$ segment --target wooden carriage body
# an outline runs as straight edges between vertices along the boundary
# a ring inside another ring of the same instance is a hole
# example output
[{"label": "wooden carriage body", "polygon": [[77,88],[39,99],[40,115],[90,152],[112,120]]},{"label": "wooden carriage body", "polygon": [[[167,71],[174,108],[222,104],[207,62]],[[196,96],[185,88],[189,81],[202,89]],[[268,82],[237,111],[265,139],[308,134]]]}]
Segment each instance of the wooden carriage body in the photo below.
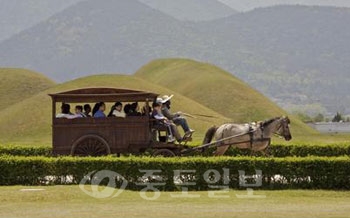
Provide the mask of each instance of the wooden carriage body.
[{"label": "wooden carriage body", "polygon": [[[100,118],[91,118],[93,117],[84,118],[68,119],[56,118],[56,110],[60,103],[75,104],[84,104],[88,103],[93,104],[97,102],[138,102],[147,104],[151,103],[157,98],[158,94],[147,92],[132,90],[109,88],[87,88],[54,94],[50,94],[52,101],[52,115],[53,155],[75,155],[88,156],[86,155],[96,156],[108,154],[137,153],[143,152],[148,148],[154,145],[152,141],[152,134],[150,130],[152,122],[149,116],[140,116],[121,118],[114,117]],[[146,114],[150,114],[147,108]]]}]

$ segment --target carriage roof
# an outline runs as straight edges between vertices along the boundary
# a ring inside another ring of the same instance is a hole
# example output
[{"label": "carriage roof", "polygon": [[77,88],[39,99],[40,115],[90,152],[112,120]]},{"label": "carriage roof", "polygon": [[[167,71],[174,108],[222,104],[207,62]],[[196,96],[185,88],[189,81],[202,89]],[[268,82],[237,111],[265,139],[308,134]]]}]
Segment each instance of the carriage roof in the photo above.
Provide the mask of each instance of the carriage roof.
[{"label": "carriage roof", "polygon": [[100,102],[109,102],[122,101],[127,102],[148,101],[152,101],[157,98],[158,94],[155,93],[136,90],[123,89],[109,88],[86,88],[82,89],[73,90],[54,94],[49,94],[54,102],[80,103],[83,102],[89,103]]}]

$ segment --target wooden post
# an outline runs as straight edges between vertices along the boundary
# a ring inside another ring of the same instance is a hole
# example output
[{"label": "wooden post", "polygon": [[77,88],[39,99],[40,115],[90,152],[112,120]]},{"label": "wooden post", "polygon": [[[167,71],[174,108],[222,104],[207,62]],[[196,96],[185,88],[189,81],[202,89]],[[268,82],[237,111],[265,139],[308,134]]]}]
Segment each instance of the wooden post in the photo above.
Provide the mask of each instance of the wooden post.
[{"label": "wooden post", "polygon": [[53,153],[55,156],[55,150],[56,146],[55,141],[55,126],[54,126],[56,115],[56,99],[54,98],[52,98],[52,122],[51,127],[52,135],[52,139]]},{"label": "wooden post", "polygon": [[56,99],[52,98],[52,125],[54,122],[55,117],[56,119]]},{"label": "wooden post", "polygon": [[[151,114],[150,113],[150,109],[149,111],[150,107],[149,104],[149,100],[147,97],[146,102],[146,106],[147,104],[146,109],[146,111],[145,111],[147,115]],[[150,116],[148,116],[148,117],[149,117]]]}]

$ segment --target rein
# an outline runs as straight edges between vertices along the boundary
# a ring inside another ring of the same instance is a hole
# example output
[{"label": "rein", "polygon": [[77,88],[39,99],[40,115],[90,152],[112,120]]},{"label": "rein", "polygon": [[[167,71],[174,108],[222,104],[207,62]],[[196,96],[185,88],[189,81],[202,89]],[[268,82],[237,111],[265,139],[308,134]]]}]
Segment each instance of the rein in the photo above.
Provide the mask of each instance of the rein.
[{"label": "rein", "polygon": [[[191,152],[197,150],[205,148],[207,148],[220,142],[221,142],[234,138],[242,136],[249,134],[250,134],[250,132],[246,132],[246,133],[239,134],[232,136],[221,139],[214,142],[209,143],[199,146],[187,149],[186,149],[180,153],[182,153],[182,154]],[[222,144],[217,146],[216,147],[226,146]]]}]

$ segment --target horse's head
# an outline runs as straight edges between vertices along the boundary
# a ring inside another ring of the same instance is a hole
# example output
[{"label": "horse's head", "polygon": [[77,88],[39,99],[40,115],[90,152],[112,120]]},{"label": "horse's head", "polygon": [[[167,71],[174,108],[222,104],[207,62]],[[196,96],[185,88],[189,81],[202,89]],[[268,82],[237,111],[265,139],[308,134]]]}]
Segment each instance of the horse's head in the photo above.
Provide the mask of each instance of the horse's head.
[{"label": "horse's head", "polygon": [[279,124],[275,133],[277,135],[283,137],[286,141],[290,141],[292,138],[289,126],[290,124],[290,119],[288,117],[284,116],[279,118]]}]

